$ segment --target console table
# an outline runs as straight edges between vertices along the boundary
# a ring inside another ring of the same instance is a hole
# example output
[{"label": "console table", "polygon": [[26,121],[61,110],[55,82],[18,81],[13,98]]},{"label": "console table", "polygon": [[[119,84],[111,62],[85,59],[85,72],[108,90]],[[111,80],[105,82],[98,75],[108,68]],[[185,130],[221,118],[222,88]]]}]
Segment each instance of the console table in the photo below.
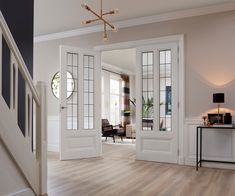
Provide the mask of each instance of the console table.
[{"label": "console table", "polygon": [[[217,126],[219,127],[213,126],[198,126],[196,132],[196,169],[198,172],[198,164],[201,168],[202,162],[207,162],[224,163],[235,164],[235,162],[223,161],[214,160],[210,160],[202,159],[202,133],[203,129],[204,131],[208,129],[219,129],[226,130],[224,129],[229,130],[235,130],[235,126],[231,127],[223,127]],[[198,143],[199,138],[200,136],[200,142],[198,146]],[[199,145],[200,147],[200,152],[198,149]]]}]

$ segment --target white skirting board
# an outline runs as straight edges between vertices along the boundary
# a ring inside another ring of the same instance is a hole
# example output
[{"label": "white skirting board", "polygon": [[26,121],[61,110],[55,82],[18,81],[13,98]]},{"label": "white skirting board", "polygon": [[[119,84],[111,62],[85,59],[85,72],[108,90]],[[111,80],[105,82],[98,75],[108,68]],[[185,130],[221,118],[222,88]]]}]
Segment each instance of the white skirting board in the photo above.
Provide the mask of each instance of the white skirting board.
[{"label": "white skirting board", "polygon": [[29,188],[25,189],[24,189],[15,193],[8,195],[11,196],[35,196],[34,192]]}]

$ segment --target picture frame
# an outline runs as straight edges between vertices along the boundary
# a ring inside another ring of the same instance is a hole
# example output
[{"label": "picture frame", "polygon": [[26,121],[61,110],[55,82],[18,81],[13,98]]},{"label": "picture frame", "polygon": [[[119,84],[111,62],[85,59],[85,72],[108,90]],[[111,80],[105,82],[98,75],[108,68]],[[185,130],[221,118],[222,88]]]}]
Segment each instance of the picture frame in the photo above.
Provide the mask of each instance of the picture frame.
[{"label": "picture frame", "polygon": [[221,123],[222,125],[223,121],[223,114],[219,114],[219,122],[218,119],[218,114],[216,113],[211,113],[213,114],[208,114],[208,120],[211,125],[212,125],[216,123]]}]

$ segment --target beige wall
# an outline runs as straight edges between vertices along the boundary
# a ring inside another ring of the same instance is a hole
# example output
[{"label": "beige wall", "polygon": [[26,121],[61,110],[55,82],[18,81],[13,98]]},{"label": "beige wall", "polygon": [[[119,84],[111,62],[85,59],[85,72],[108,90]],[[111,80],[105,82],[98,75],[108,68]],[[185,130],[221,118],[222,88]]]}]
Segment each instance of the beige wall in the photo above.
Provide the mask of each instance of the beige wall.
[{"label": "beige wall", "polygon": [[[226,102],[222,107],[229,108],[235,112],[235,11],[209,15],[158,23],[122,29],[117,33],[110,33],[109,40],[109,44],[114,43],[145,39],[178,34],[185,34],[185,73],[186,111],[186,117],[198,117],[207,112],[215,108],[215,106],[212,102],[212,93],[218,91],[225,92]],[[84,36],[81,36],[35,44],[34,57],[35,62],[34,67],[34,72],[35,80],[42,80],[47,82],[48,86],[50,86],[51,79],[54,73],[59,70],[59,45],[67,45],[91,48],[94,46],[103,44],[101,32]],[[59,109],[58,102],[49,90],[48,95],[48,108],[49,116],[53,116],[58,115]]]}]

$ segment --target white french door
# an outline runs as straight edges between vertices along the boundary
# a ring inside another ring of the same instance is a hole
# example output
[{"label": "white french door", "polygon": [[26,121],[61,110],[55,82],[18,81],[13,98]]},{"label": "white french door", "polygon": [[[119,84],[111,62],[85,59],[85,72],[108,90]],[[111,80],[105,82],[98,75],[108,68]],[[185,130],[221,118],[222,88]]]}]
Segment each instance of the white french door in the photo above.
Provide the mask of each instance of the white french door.
[{"label": "white french door", "polygon": [[179,101],[178,94],[179,89],[178,80],[178,43],[168,43],[166,44],[160,44],[137,48],[137,78],[136,82],[137,90],[137,142],[137,159],[142,160],[154,161],[172,163],[178,163],[178,120],[179,113],[178,106]]},{"label": "white french door", "polygon": [[61,75],[60,90],[60,159],[63,160],[96,157],[101,155],[101,133],[100,129],[101,125],[100,108],[101,103],[100,98],[101,91],[100,82],[101,75],[100,54],[93,51],[72,47],[60,46],[60,71]]}]

